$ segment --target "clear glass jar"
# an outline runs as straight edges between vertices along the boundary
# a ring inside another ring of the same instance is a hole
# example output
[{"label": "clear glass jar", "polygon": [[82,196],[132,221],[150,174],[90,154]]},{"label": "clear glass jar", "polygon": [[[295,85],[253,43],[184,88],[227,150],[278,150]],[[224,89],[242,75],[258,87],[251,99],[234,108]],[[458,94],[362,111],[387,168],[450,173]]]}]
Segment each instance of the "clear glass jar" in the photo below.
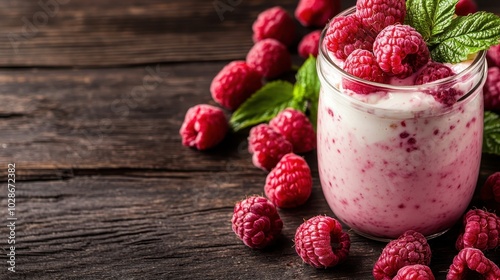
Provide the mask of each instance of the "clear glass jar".
[{"label": "clear glass jar", "polygon": [[[442,234],[460,219],[471,201],[477,182],[481,156],[483,125],[483,98],[482,91],[487,71],[484,52],[478,53],[473,60],[463,64],[460,73],[440,81],[419,86],[377,84],[360,79],[343,71],[330,56],[323,43],[323,31],[317,63],[317,68],[321,83],[318,117],[318,164],[321,183],[326,200],[336,216],[356,232],[371,239],[386,240],[396,238],[407,230],[413,229],[431,238]],[[451,89],[461,90],[465,94],[453,106],[431,106],[433,97],[428,93]],[[366,95],[366,100],[361,100],[341,87],[346,81],[374,88],[377,94]],[[397,99],[409,95],[413,96],[409,102],[398,104]],[[338,16],[355,12],[352,7]]]}]

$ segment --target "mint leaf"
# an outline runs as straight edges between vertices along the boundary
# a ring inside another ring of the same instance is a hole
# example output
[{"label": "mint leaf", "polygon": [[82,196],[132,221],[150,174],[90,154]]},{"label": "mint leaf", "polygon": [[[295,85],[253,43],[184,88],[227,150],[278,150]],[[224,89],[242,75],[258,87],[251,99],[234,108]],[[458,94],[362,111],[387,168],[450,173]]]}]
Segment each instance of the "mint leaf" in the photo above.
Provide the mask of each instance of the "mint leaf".
[{"label": "mint leaf", "polygon": [[237,131],[260,123],[269,121],[281,111],[286,108],[291,107],[299,110],[305,106],[293,98],[294,86],[289,82],[277,80],[277,81],[269,82],[256,92],[239,107],[233,114],[229,122],[233,130]]},{"label": "mint leaf", "polygon": [[431,0],[406,0],[407,13],[405,23],[415,28],[423,37],[426,42],[432,37],[442,33],[450,24],[452,20],[458,0],[443,0],[439,1]]},{"label": "mint leaf", "polygon": [[310,56],[303,64],[298,71],[296,75],[296,81],[293,92],[294,92],[294,99],[300,104],[304,104],[304,108],[300,111],[306,111],[307,104],[309,104],[309,118],[313,126],[316,127],[317,115],[317,105],[319,94],[320,87],[320,83],[316,67],[316,57]]},{"label": "mint leaf", "polygon": [[484,115],[484,122],[483,145],[483,152],[493,154],[500,155],[500,116],[492,112],[486,111]]},{"label": "mint leaf", "polygon": [[452,19],[451,24],[441,33],[433,37],[427,42],[431,47],[431,56],[434,61],[442,62],[457,63],[468,59],[468,55],[487,49],[491,46],[498,44],[500,37],[500,18],[492,13],[482,12],[478,12],[467,16],[460,16]]}]

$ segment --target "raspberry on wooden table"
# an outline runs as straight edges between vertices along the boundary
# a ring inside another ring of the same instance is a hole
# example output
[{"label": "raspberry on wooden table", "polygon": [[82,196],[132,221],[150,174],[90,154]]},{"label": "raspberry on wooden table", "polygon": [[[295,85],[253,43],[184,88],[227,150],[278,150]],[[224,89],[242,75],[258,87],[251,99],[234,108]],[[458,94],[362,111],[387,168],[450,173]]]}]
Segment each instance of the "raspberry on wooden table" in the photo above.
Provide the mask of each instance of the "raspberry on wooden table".
[{"label": "raspberry on wooden table", "polygon": [[404,233],[397,239],[391,241],[386,245],[374,266],[373,273],[375,280],[388,279],[392,279],[397,274],[398,270],[407,265],[419,264],[428,266],[430,264],[431,256],[431,249],[425,237],[421,233],[411,230]]},{"label": "raspberry on wooden table", "polygon": [[478,249],[483,251],[497,248],[500,244],[499,234],[500,236],[500,218],[494,213],[479,209],[470,209],[464,216],[463,220],[464,226],[463,233],[460,234],[456,242],[456,247],[458,250],[470,247]]},{"label": "raspberry on wooden table", "polygon": [[464,248],[454,257],[453,262],[450,266],[446,278],[447,280],[468,279],[475,279],[496,280],[500,279],[500,270],[498,266],[492,261],[485,256],[482,251],[474,248]]},{"label": "raspberry on wooden table", "polygon": [[488,68],[488,73],[487,78],[485,84],[483,88],[484,100],[484,110],[495,110],[500,111],[500,67],[493,66]]},{"label": "raspberry on wooden table", "polygon": [[492,204],[491,208],[497,212],[495,213],[500,213],[500,172],[495,172],[497,173],[492,174],[489,176],[481,189],[480,196],[481,199],[488,204]]},{"label": "raspberry on wooden table", "polygon": [[186,113],[184,121],[179,132],[182,138],[182,145],[195,148],[199,150],[205,150],[213,147],[223,140],[229,128],[228,122],[223,111],[219,108],[209,105],[202,104],[191,107]]},{"label": "raspberry on wooden table", "polygon": [[350,248],[350,238],[348,233],[342,231],[342,225],[336,219],[326,216],[319,215],[311,218],[303,223],[297,228],[294,241],[297,254],[301,257],[304,262],[316,268],[326,268],[335,266],[347,258]]},{"label": "raspberry on wooden table", "polygon": [[500,43],[499,45],[495,45],[490,47],[487,51],[486,56],[487,62],[489,67],[495,66],[500,67]]},{"label": "raspberry on wooden table", "polygon": [[317,57],[319,52],[319,42],[321,34],[321,30],[317,30],[309,33],[304,36],[299,43],[298,48],[298,54],[303,58],[307,58],[311,55],[315,57]]},{"label": "raspberry on wooden table", "polygon": [[269,126],[282,135],[292,144],[294,153],[303,153],[308,152],[316,148],[316,133],[311,123],[305,114],[297,110],[290,108],[288,108],[282,111],[269,122]]},{"label": "raspberry on wooden table", "polygon": [[430,53],[426,43],[421,35],[412,27],[408,25],[395,24],[397,25],[391,25],[383,29],[377,36],[373,44],[373,51],[380,67],[384,71],[401,78],[406,78],[412,74],[421,67],[425,65],[430,59]]},{"label": "raspberry on wooden table", "polygon": [[275,78],[290,70],[292,65],[291,61],[291,57],[285,45],[274,39],[268,38],[269,39],[264,39],[258,42],[251,48],[246,57],[247,64],[265,78]]},{"label": "raspberry on wooden table", "polygon": [[256,20],[252,25],[253,35],[252,37],[254,42],[257,42],[269,38],[275,39],[279,41],[286,46],[292,44],[295,38],[295,24],[292,18],[288,12],[279,6],[275,6],[264,11],[259,14]]},{"label": "raspberry on wooden table", "polygon": [[306,161],[301,157],[293,153],[289,153],[281,158],[274,169],[267,175],[265,186],[265,194],[275,205],[281,208],[291,208],[299,206],[305,203],[308,199],[312,190],[312,178],[311,171]]},{"label": "raspberry on wooden table", "polygon": [[455,14],[459,16],[465,16],[469,14],[474,13],[478,11],[476,2],[473,0],[459,0],[455,7]]},{"label": "raspberry on wooden table", "polygon": [[268,124],[261,124],[251,128],[248,139],[249,144],[248,148],[250,153],[253,154],[252,157],[253,164],[257,167],[267,171],[272,170],[284,155],[292,152],[292,144],[283,136],[270,127]]},{"label": "raspberry on wooden table", "polygon": [[398,270],[397,274],[396,275],[392,280],[435,280],[435,278],[431,270],[428,266],[424,265],[417,264],[413,265],[409,265],[405,266]]},{"label": "raspberry on wooden table", "polygon": [[357,16],[361,19],[364,25],[369,27],[377,33],[386,27],[398,23],[403,24],[406,14],[406,4],[405,0],[358,0],[356,3],[356,12]]},{"label": "raspberry on wooden table", "polygon": [[295,16],[298,21],[304,26],[309,27],[311,26],[323,28],[331,18],[335,15],[340,12],[341,4],[341,0],[300,0],[296,8],[295,12]]},{"label": "raspberry on wooden table", "polygon": [[233,61],[223,67],[217,75],[213,79],[210,87],[210,91],[213,99],[223,107],[229,110],[235,110],[255,92],[262,87],[262,76],[247,65],[245,61]]},{"label": "raspberry on wooden table", "polygon": [[251,196],[236,203],[231,221],[232,223],[232,229],[238,237],[246,245],[251,248],[257,249],[261,249],[269,245],[280,234],[283,227],[283,223],[275,206],[268,200],[261,196]]},{"label": "raspberry on wooden table", "polygon": [[376,33],[375,33],[362,24],[361,20],[354,14],[351,15],[335,17],[329,24],[324,40],[327,48],[337,59],[345,60],[354,50],[359,49],[372,50],[374,41],[376,37]]}]

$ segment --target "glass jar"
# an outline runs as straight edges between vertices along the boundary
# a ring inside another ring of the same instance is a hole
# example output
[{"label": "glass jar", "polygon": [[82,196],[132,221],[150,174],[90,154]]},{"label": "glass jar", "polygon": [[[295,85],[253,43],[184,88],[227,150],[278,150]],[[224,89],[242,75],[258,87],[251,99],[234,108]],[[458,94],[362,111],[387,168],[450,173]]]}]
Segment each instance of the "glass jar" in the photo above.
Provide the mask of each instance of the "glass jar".
[{"label": "glass jar", "polygon": [[[460,72],[449,78],[419,86],[378,84],[359,79],[343,71],[336,63],[323,44],[324,30],[320,42],[320,51],[317,62],[317,68],[321,83],[318,116],[318,165],[323,193],[335,216],[361,235],[373,239],[386,241],[397,237],[407,230],[415,230],[430,238],[440,235],[457,222],[466,210],[472,198],[477,182],[481,156],[483,125],[483,98],[482,91],[487,71],[484,52],[480,52],[470,61],[456,65],[455,70]],[[435,102],[432,95],[447,90],[461,91],[464,95],[450,107]],[[370,88],[376,93],[362,96],[350,93],[341,86],[346,82],[359,84]],[[341,16],[355,12],[352,7],[337,16]],[[401,97],[407,101],[401,103]]]}]

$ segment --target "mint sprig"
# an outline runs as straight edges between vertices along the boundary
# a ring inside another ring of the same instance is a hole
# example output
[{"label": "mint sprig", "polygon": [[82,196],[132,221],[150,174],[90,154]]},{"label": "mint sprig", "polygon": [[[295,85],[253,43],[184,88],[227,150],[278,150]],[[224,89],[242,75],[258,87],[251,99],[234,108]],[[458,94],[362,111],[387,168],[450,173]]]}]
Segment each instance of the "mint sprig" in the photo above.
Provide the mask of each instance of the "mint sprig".
[{"label": "mint sprig", "polygon": [[500,115],[494,113],[487,110],[484,115],[484,121],[483,144],[483,152],[486,153],[500,155]]},{"label": "mint sprig", "polygon": [[405,23],[415,28],[423,37],[426,41],[435,36],[442,33],[451,22],[455,11],[455,7],[459,0],[426,1],[418,0],[406,0],[407,14],[405,19]]},{"label": "mint sprig", "polygon": [[434,61],[442,62],[457,63],[468,59],[470,55],[500,43],[500,18],[493,13],[483,12],[479,12],[465,16],[454,16],[457,0],[407,0],[407,14],[405,22],[416,29],[424,38],[431,52],[431,56]]},{"label": "mint sprig", "polygon": [[316,59],[310,56],[297,71],[295,85],[287,81],[280,80],[269,82],[256,92],[239,107],[232,115],[229,122],[234,131],[238,131],[257,124],[270,121],[274,117],[280,112],[287,108],[293,108],[302,112],[306,112],[309,106],[309,116],[313,125],[316,125],[317,105],[320,85],[318,76],[316,70]]}]

